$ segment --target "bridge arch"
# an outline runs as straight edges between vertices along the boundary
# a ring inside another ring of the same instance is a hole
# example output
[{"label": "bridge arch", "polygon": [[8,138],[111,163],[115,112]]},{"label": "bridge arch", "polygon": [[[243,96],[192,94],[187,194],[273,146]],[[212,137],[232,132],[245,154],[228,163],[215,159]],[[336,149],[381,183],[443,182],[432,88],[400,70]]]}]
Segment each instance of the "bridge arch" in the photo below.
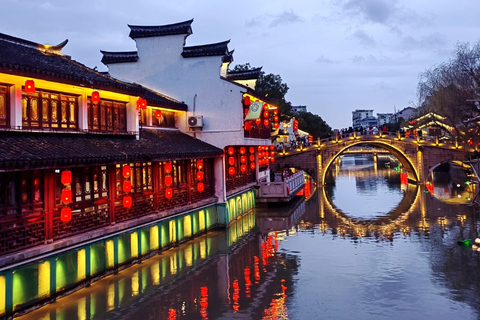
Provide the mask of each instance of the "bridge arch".
[{"label": "bridge arch", "polygon": [[330,158],[328,159],[321,176],[321,184],[325,186],[326,176],[328,171],[333,162],[347,150],[355,146],[364,145],[369,145],[374,147],[378,147],[386,150],[396,157],[403,166],[407,174],[407,178],[411,181],[417,182],[420,181],[420,176],[417,167],[412,159],[403,151],[394,145],[385,141],[378,140],[376,141],[356,141],[342,147]]}]

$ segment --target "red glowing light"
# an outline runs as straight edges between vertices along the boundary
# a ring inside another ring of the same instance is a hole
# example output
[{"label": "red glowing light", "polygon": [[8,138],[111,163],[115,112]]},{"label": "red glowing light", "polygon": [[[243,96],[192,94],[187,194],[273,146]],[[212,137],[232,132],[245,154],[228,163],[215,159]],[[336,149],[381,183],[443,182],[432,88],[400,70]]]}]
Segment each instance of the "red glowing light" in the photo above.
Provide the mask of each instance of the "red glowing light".
[{"label": "red glowing light", "polygon": [[255,169],[255,164],[253,161],[250,165],[250,167],[252,170]]},{"label": "red glowing light", "polygon": [[258,119],[255,119],[255,122],[258,126],[261,122],[260,118],[256,118]]},{"label": "red glowing light", "polygon": [[250,96],[245,96],[244,99],[244,104],[245,106],[249,106],[251,103]]},{"label": "red glowing light", "polygon": [[129,208],[131,208],[132,204],[132,197],[130,196],[124,196],[123,201],[123,206],[128,209]]},{"label": "red glowing light", "polygon": [[235,164],[235,158],[233,157],[229,157],[228,160],[228,164],[232,166]]},{"label": "red glowing light", "polygon": [[61,199],[64,204],[69,204],[72,200],[72,190],[68,189],[63,189],[61,195]]},{"label": "red glowing light", "polygon": [[197,189],[199,192],[203,192],[204,190],[204,183],[200,182],[198,183],[197,184]]},{"label": "red glowing light", "polygon": [[203,168],[203,161],[204,160],[200,159],[196,161],[197,168],[198,170],[202,170]]},{"label": "red glowing light", "polygon": [[122,169],[123,177],[126,178],[130,177],[131,175],[131,169],[129,165],[124,165]]},{"label": "red glowing light", "polygon": [[98,91],[93,91],[91,97],[91,101],[94,103],[96,103],[100,101],[100,96]]},{"label": "red glowing light", "polygon": [[277,122],[274,123],[274,128],[277,129],[279,128],[279,123]]},{"label": "red glowing light", "polygon": [[246,156],[241,156],[240,159],[241,164],[242,163],[246,163],[247,159]]},{"label": "red glowing light", "polygon": [[25,83],[25,92],[28,93],[34,93],[35,91],[35,84],[34,80],[26,80]]},{"label": "red glowing light", "polygon": [[124,180],[123,183],[123,191],[126,193],[130,193],[132,188],[131,181],[129,180]]},{"label": "red glowing light", "polygon": [[168,175],[169,176],[165,176],[165,185],[167,186],[171,186],[173,182],[173,180],[172,176]]},{"label": "red glowing light", "polygon": [[72,172],[69,170],[63,170],[61,174],[61,183],[65,185],[67,185],[71,183],[72,181]]},{"label": "red glowing light", "polygon": [[264,125],[267,126],[269,126],[270,122],[269,119],[265,119],[264,121]]},{"label": "red glowing light", "polygon": [[234,153],[234,148],[232,147],[228,147],[228,153],[229,155],[233,155]]},{"label": "red glowing light", "polygon": [[162,114],[161,110],[155,110],[155,117],[156,119],[160,119],[162,115]]},{"label": "red glowing light", "polygon": [[245,122],[244,128],[246,131],[250,131],[251,129],[251,123],[252,122],[249,121]]},{"label": "red glowing light", "polygon": [[264,111],[263,116],[265,117],[263,118],[268,118],[269,116],[269,112],[268,111]]},{"label": "red glowing light", "polygon": [[147,101],[145,99],[141,98],[140,97],[137,101],[137,109],[146,109],[147,107]]},{"label": "red glowing light", "polygon": [[67,222],[71,221],[72,213],[71,208],[67,207],[65,207],[61,209],[60,218],[62,222]]},{"label": "red glowing light", "polygon": [[165,196],[167,199],[171,199],[173,195],[173,191],[172,188],[166,188],[165,191]]},{"label": "red glowing light", "polygon": [[242,155],[246,153],[246,151],[245,147],[240,147],[240,154],[242,154]]},{"label": "red glowing light", "polygon": [[172,163],[170,162],[166,162],[165,165],[165,173],[169,174],[170,173],[172,172]]},{"label": "red glowing light", "polygon": [[254,153],[255,152],[255,148],[254,147],[250,147],[249,150],[250,153]]},{"label": "red glowing light", "polygon": [[198,171],[197,174],[197,180],[202,181],[204,179],[204,175],[203,171]]},{"label": "red glowing light", "polygon": [[247,166],[245,165],[241,165],[240,170],[242,171],[240,172],[244,172],[243,173],[247,171]]},{"label": "red glowing light", "polygon": [[229,175],[234,175],[235,173],[235,167],[229,167]]}]

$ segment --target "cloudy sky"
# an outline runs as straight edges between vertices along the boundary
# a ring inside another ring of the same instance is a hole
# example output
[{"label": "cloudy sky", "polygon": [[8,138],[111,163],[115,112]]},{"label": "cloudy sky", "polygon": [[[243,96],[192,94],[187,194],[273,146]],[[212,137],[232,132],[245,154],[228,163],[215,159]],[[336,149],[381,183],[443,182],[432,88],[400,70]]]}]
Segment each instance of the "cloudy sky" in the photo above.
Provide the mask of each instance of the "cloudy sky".
[{"label": "cloudy sky", "polygon": [[351,126],[352,111],[356,109],[372,109],[377,113],[391,112],[416,104],[416,90],[420,74],[435,65],[447,61],[451,57],[457,42],[476,42],[480,40],[480,0],[299,0],[295,1],[277,0],[204,0],[155,0],[49,0],[0,0],[0,32],[40,43],[56,45],[68,37],[69,42],[63,51],[74,59],[92,68],[97,66],[100,71],[108,70],[101,62],[100,50],[115,51],[136,50],[134,41],[128,37],[129,29],[127,24],[142,25],[163,25],[193,19],[193,33],[187,40],[187,46],[219,42],[230,39],[229,50],[235,49],[233,65],[248,63],[255,67],[263,66],[263,71],[280,75],[290,88],[286,98],[294,105],[307,105],[308,111],[320,115],[333,129]]}]

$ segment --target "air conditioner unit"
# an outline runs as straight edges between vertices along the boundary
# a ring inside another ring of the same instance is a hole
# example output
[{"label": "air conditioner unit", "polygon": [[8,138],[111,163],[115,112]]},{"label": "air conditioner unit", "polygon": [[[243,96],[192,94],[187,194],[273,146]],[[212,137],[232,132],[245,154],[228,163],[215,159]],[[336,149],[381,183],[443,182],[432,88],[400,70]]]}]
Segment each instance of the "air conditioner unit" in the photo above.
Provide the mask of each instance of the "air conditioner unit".
[{"label": "air conditioner unit", "polygon": [[203,116],[201,115],[197,115],[195,116],[189,116],[188,119],[188,123],[189,127],[194,128],[203,127]]}]

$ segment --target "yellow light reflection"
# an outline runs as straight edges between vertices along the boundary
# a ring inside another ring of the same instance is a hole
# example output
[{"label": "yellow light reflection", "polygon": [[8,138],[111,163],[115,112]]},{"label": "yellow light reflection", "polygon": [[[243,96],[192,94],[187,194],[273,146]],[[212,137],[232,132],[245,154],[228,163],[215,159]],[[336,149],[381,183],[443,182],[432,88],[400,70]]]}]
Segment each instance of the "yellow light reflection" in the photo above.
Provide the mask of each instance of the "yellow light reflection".
[{"label": "yellow light reflection", "polygon": [[173,276],[174,275],[177,273],[177,263],[176,254],[170,256],[170,272]]},{"label": "yellow light reflection", "polygon": [[107,297],[107,311],[111,311],[114,310],[115,306],[115,284],[113,283],[111,283],[108,288]]},{"label": "yellow light reflection", "polygon": [[50,262],[48,261],[44,261],[43,263],[39,263],[38,268],[38,296],[41,297],[48,297],[50,294]]},{"label": "yellow light reflection", "polygon": [[132,276],[132,281],[131,286],[132,292],[132,296],[137,296],[139,293],[139,278],[138,271],[135,271],[133,275]]},{"label": "yellow light reflection", "polygon": [[154,285],[159,285],[160,283],[160,264],[158,261],[151,266],[151,273],[152,281]]},{"label": "yellow light reflection", "polygon": [[184,249],[184,253],[185,261],[186,266],[191,267],[193,264],[193,253],[192,246],[190,245]]},{"label": "yellow light reflection", "polygon": [[0,276],[0,315],[4,314],[5,312],[6,288],[5,278],[4,276]]},{"label": "yellow light reflection", "polygon": [[204,240],[200,242],[200,258],[202,259],[206,259],[206,241],[204,238]]},{"label": "yellow light reflection", "polygon": [[77,308],[77,312],[78,320],[86,320],[87,318],[86,302],[86,298],[84,297],[83,297],[78,300]]}]

